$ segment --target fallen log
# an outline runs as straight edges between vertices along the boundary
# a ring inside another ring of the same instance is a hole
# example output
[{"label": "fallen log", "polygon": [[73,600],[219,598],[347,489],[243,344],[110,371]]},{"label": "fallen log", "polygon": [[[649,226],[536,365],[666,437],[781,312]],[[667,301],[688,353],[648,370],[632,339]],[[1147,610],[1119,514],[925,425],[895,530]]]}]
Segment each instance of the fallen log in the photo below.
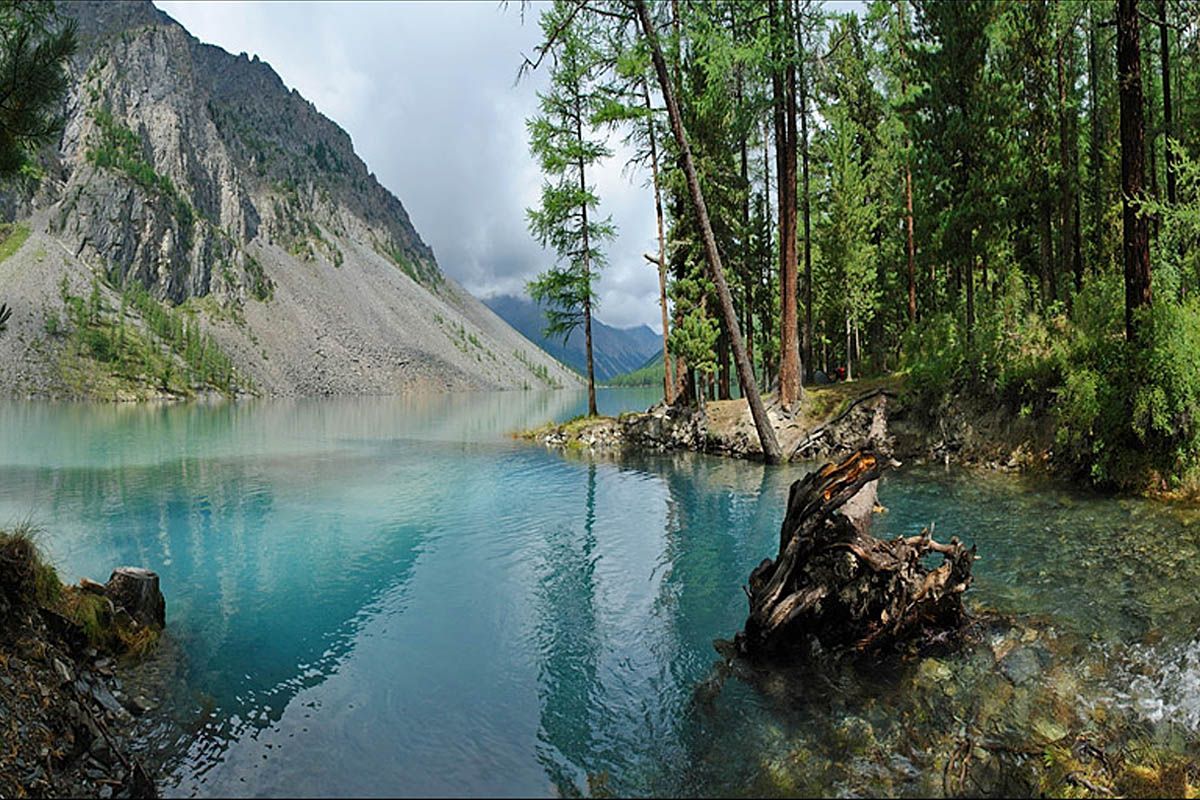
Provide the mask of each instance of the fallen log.
[{"label": "fallen log", "polygon": [[[886,541],[874,538],[869,532],[879,478],[885,465],[873,452],[858,451],[839,464],[830,463],[792,484],[776,559],[765,559],[751,573],[745,590],[750,602],[750,615],[734,642],[739,654],[759,657],[811,646],[815,640],[827,651],[877,652],[907,640],[939,637],[962,626],[964,619],[962,596],[970,583],[975,551],[953,537],[947,545],[934,541],[928,533]],[[922,562],[930,553],[942,555],[942,563],[933,569]]]}]

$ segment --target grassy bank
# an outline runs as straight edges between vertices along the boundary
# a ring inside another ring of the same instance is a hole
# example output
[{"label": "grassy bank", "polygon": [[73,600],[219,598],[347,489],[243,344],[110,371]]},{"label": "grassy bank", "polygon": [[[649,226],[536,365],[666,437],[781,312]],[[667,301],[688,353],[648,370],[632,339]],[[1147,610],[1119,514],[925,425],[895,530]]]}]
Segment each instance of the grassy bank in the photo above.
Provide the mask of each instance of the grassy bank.
[{"label": "grassy bank", "polygon": [[97,650],[123,656],[136,658],[146,655],[159,640],[159,632],[150,626],[140,625],[117,612],[108,598],[83,586],[67,585],[62,582],[53,566],[48,563],[36,544],[39,530],[27,523],[8,530],[0,530],[0,596],[9,610],[25,608],[43,610],[59,616],[73,627]]}]

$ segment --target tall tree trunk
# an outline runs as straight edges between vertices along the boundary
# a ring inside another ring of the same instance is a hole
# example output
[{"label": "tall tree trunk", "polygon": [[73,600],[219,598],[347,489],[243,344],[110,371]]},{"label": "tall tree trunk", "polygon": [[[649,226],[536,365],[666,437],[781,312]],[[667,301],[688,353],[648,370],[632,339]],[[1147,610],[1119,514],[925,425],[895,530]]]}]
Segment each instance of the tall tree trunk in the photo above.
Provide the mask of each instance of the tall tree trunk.
[{"label": "tall tree trunk", "polygon": [[1050,188],[1044,185],[1038,201],[1040,231],[1039,242],[1040,246],[1039,255],[1039,277],[1043,307],[1047,306],[1057,295],[1054,271],[1052,218],[1052,212],[1048,194]]},{"label": "tall tree trunk", "polygon": [[1116,0],[1118,74],[1120,111],[1121,163],[1123,198],[1123,252],[1125,287],[1125,319],[1127,340],[1136,340],[1135,311],[1151,302],[1151,275],[1148,220],[1137,213],[1136,206],[1143,193],[1145,151],[1138,7],[1137,0]]},{"label": "tall tree trunk", "polygon": [[[907,257],[907,311],[910,324],[915,323],[917,315],[914,214],[912,173],[910,156],[911,142],[909,138],[907,121],[905,121],[905,155],[904,164],[906,223],[907,239],[906,243]],[[904,7],[906,0],[896,0],[897,15],[899,28],[899,44],[901,63],[901,94],[906,97],[908,91],[906,70],[903,62],[906,60],[906,47],[905,43],[906,25]]]},{"label": "tall tree trunk", "polygon": [[669,405],[674,403],[674,386],[669,349],[669,320],[666,287],[666,253],[664,227],[664,216],[662,202],[652,104],[647,82],[642,80],[643,97],[647,113],[647,128],[651,161],[652,182],[654,192],[658,247],[658,269],[663,347],[664,382],[664,400]]},{"label": "tall tree trunk", "polygon": [[750,238],[750,203],[749,180],[749,162],[746,142],[743,138],[740,149],[740,161],[742,182],[744,189],[742,213],[743,230],[744,290],[743,311],[745,320],[747,355],[753,368],[754,356],[755,274],[757,270],[756,260],[749,246]]},{"label": "tall tree trunk", "polygon": [[1167,0],[1158,0],[1157,5],[1160,33],[1160,54],[1163,100],[1163,128],[1166,146],[1165,161],[1168,204],[1174,205],[1177,201],[1174,159],[1169,142],[1172,135],[1172,105],[1170,69],[1169,29],[1167,23]]},{"label": "tall tree trunk", "polygon": [[845,314],[845,368],[846,380],[853,380],[852,348],[851,341],[852,330],[849,312]]},{"label": "tall tree trunk", "polygon": [[[779,0],[769,0],[769,18],[774,58],[772,77],[777,170],[780,243],[780,343],[779,398],[782,408],[791,409],[800,396],[800,370],[798,340],[796,254],[796,232],[795,68],[791,54],[791,0],[783,0],[782,28],[780,32]],[[781,64],[784,75],[780,75]]]},{"label": "tall tree trunk", "polygon": [[1097,84],[1099,80],[1099,25],[1095,18],[1095,6],[1088,6],[1089,29],[1088,52],[1088,78],[1090,109],[1089,165],[1091,189],[1089,213],[1090,218],[1089,259],[1094,275],[1099,269],[1099,263],[1104,252],[1103,241],[1103,217],[1106,204],[1102,191],[1101,143],[1103,138],[1103,116],[1099,106],[1100,98]]},{"label": "tall tree trunk", "polygon": [[[743,191],[741,204],[742,242],[741,253],[743,280],[743,303],[742,307],[746,338],[747,356],[753,369],[754,359],[754,330],[755,276],[756,268],[754,254],[749,246],[750,240],[750,187],[747,135],[740,137],[739,153],[740,157],[740,178]],[[744,102],[742,73],[740,67],[737,72],[736,97],[738,108],[742,107]]]},{"label": "tall tree trunk", "polygon": [[[1061,32],[1056,51],[1056,76],[1059,118],[1059,163],[1060,169],[1059,214],[1060,236],[1059,273],[1065,276],[1073,273],[1074,237],[1074,176],[1072,152],[1074,146],[1074,131],[1068,105],[1069,84],[1073,82],[1073,74],[1068,75],[1068,70],[1072,68],[1073,54],[1070,48],[1073,31],[1069,29]],[[1075,275],[1076,291],[1081,287],[1081,277]]]},{"label": "tall tree trunk", "polygon": [[809,376],[813,371],[813,354],[812,345],[813,323],[812,317],[813,303],[813,283],[811,250],[810,158],[808,132],[808,81],[805,70],[804,25],[797,13],[796,24],[798,82],[800,105],[800,150],[802,166],[802,181],[801,200],[804,231],[804,306],[805,320],[802,335],[802,367]]},{"label": "tall tree trunk", "polygon": [[680,158],[700,229],[711,277],[716,287],[729,335],[740,383],[746,396],[759,437],[765,462],[778,464],[782,459],[782,453],[758,391],[751,366],[746,353],[705,202],[686,135],[681,114],[659,44],[657,35],[645,0],[633,0],[645,40],[649,46],[662,93],[666,104],[671,125],[680,153]]},{"label": "tall tree trunk", "polygon": [[718,338],[717,345],[718,378],[717,385],[718,399],[723,400],[731,399],[730,356],[727,331],[722,330]]},{"label": "tall tree trunk", "polygon": [[974,345],[974,325],[975,321],[974,288],[975,255],[974,248],[975,232],[973,226],[967,232],[967,249],[965,263],[966,301],[966,338],[968,349]]},{"label": "tall tree trunk", "polygon": [[1081,203],[1079,194],[1075,192],[1074,201],[1073,226],[1074,230],[1073,243],[1072,264],[1075,277],[1077,292],[1082,290],[1084,268],[1083,263],[1081,245],[1082,234],[1081,229]]},{"label": "tall tree trunk", "polygon": [[[589,227],[587,203],[583,202],[581,206],[582,243],[584,276],[588,291],[584,301],[585,348],[588,385],[588,416],[597,416],[598,412],[596,402],[591,313],[591,292]],[[577,92],[575,98],[575,114],[577,141],[583,142],[581,101]],[[578,160],[579,180],[581,194],[586,194],[585,164],[581,153]]]},{"label": "tall tree trunk", "polygon": [[[762,303],[761,314],[761,334],[764,342],[770,342],[773,337],[772,324],[774,315],[769,301],[771,283],[771,241],[773,243],[771,207],[769,199],[771,181],[770,160],[768,149],[769,131],[765,118],[763,124],[763,165],[764,185],[762,209],[766,227],[763,240],[766,248],[765,257],[761,259],[762,277],[762,286],[767,288],[768,302]],[[763,375],[763,384],[769,386],[771,382],[771,373],[774,365],[769,362],[768,349],[765,345],[762,355]]]}]

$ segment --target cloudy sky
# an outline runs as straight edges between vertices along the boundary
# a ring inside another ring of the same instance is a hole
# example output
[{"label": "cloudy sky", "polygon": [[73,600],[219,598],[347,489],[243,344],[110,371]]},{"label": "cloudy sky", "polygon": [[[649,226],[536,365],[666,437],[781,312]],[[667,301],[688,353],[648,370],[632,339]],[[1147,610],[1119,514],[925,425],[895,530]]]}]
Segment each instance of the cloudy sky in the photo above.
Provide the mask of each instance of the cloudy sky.
[{"label": "cloudy sky", "polygon": [[[525,281],[553,262],[527,233],[524,208],[537,203],[542,178],[527,149],[524,121],[536,108],[536,93],[547,77],[539,74],[515,82],[523,52],[531,54],[539,39],[535,8],[528,11],[523,25],[517,0],[504,8],[495,0],[472,2],[327,3],[319,2],[207,2],[158,0],[158,5],[200,39],[236,53],[246,52],[268,62],[288,86],[297,90],[351,135],[356,151],[383,184],[401,199],[422,237],[433,248],[443,270],[479,297],[496,292],[522,293]],[[657,275],[641,254],[656,250],[653,200],[641,174],[625,174],[620,154],[594,176],[603,211],[612,215],[620,237],[608,247],[610,264],[601,277],[599,319],[618,327],[646,323],[659,331]]]}]

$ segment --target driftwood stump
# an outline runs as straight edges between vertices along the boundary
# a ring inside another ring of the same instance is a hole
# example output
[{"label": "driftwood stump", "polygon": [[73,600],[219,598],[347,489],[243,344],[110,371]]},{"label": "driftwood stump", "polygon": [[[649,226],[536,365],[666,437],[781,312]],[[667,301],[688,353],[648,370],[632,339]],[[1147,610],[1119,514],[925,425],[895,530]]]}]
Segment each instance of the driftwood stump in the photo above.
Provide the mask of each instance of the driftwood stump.
[{"label": "driftwood stump", "polygon": [[141,623],[161,630],[165,625],[165,600],[161,592],[157,573],[143,568],[133,567],[117,567],[104,588],[104,593],[116,607],[125,609],[131,617]]},{"label": "driftwood stump", "polygon": [[[859,450],[840,464],[831,463],[795,482],[791,487],[776,560],[765,559],[749,575],[750,616],[734,642],[739,652],[746,656],[767,655],[808,646],[815,640],[828,651],[877,651],[901,641],[939,635],[959,629],[964,619],[962,595],[970,584],[974,553],[953,537],[947,545],[934,541],[928,533],[884,542],[869,535],[878,479],[885,466],[874,453]],[[922,561],[930,552],[942,555],[942,564],[930,570]]]}]

